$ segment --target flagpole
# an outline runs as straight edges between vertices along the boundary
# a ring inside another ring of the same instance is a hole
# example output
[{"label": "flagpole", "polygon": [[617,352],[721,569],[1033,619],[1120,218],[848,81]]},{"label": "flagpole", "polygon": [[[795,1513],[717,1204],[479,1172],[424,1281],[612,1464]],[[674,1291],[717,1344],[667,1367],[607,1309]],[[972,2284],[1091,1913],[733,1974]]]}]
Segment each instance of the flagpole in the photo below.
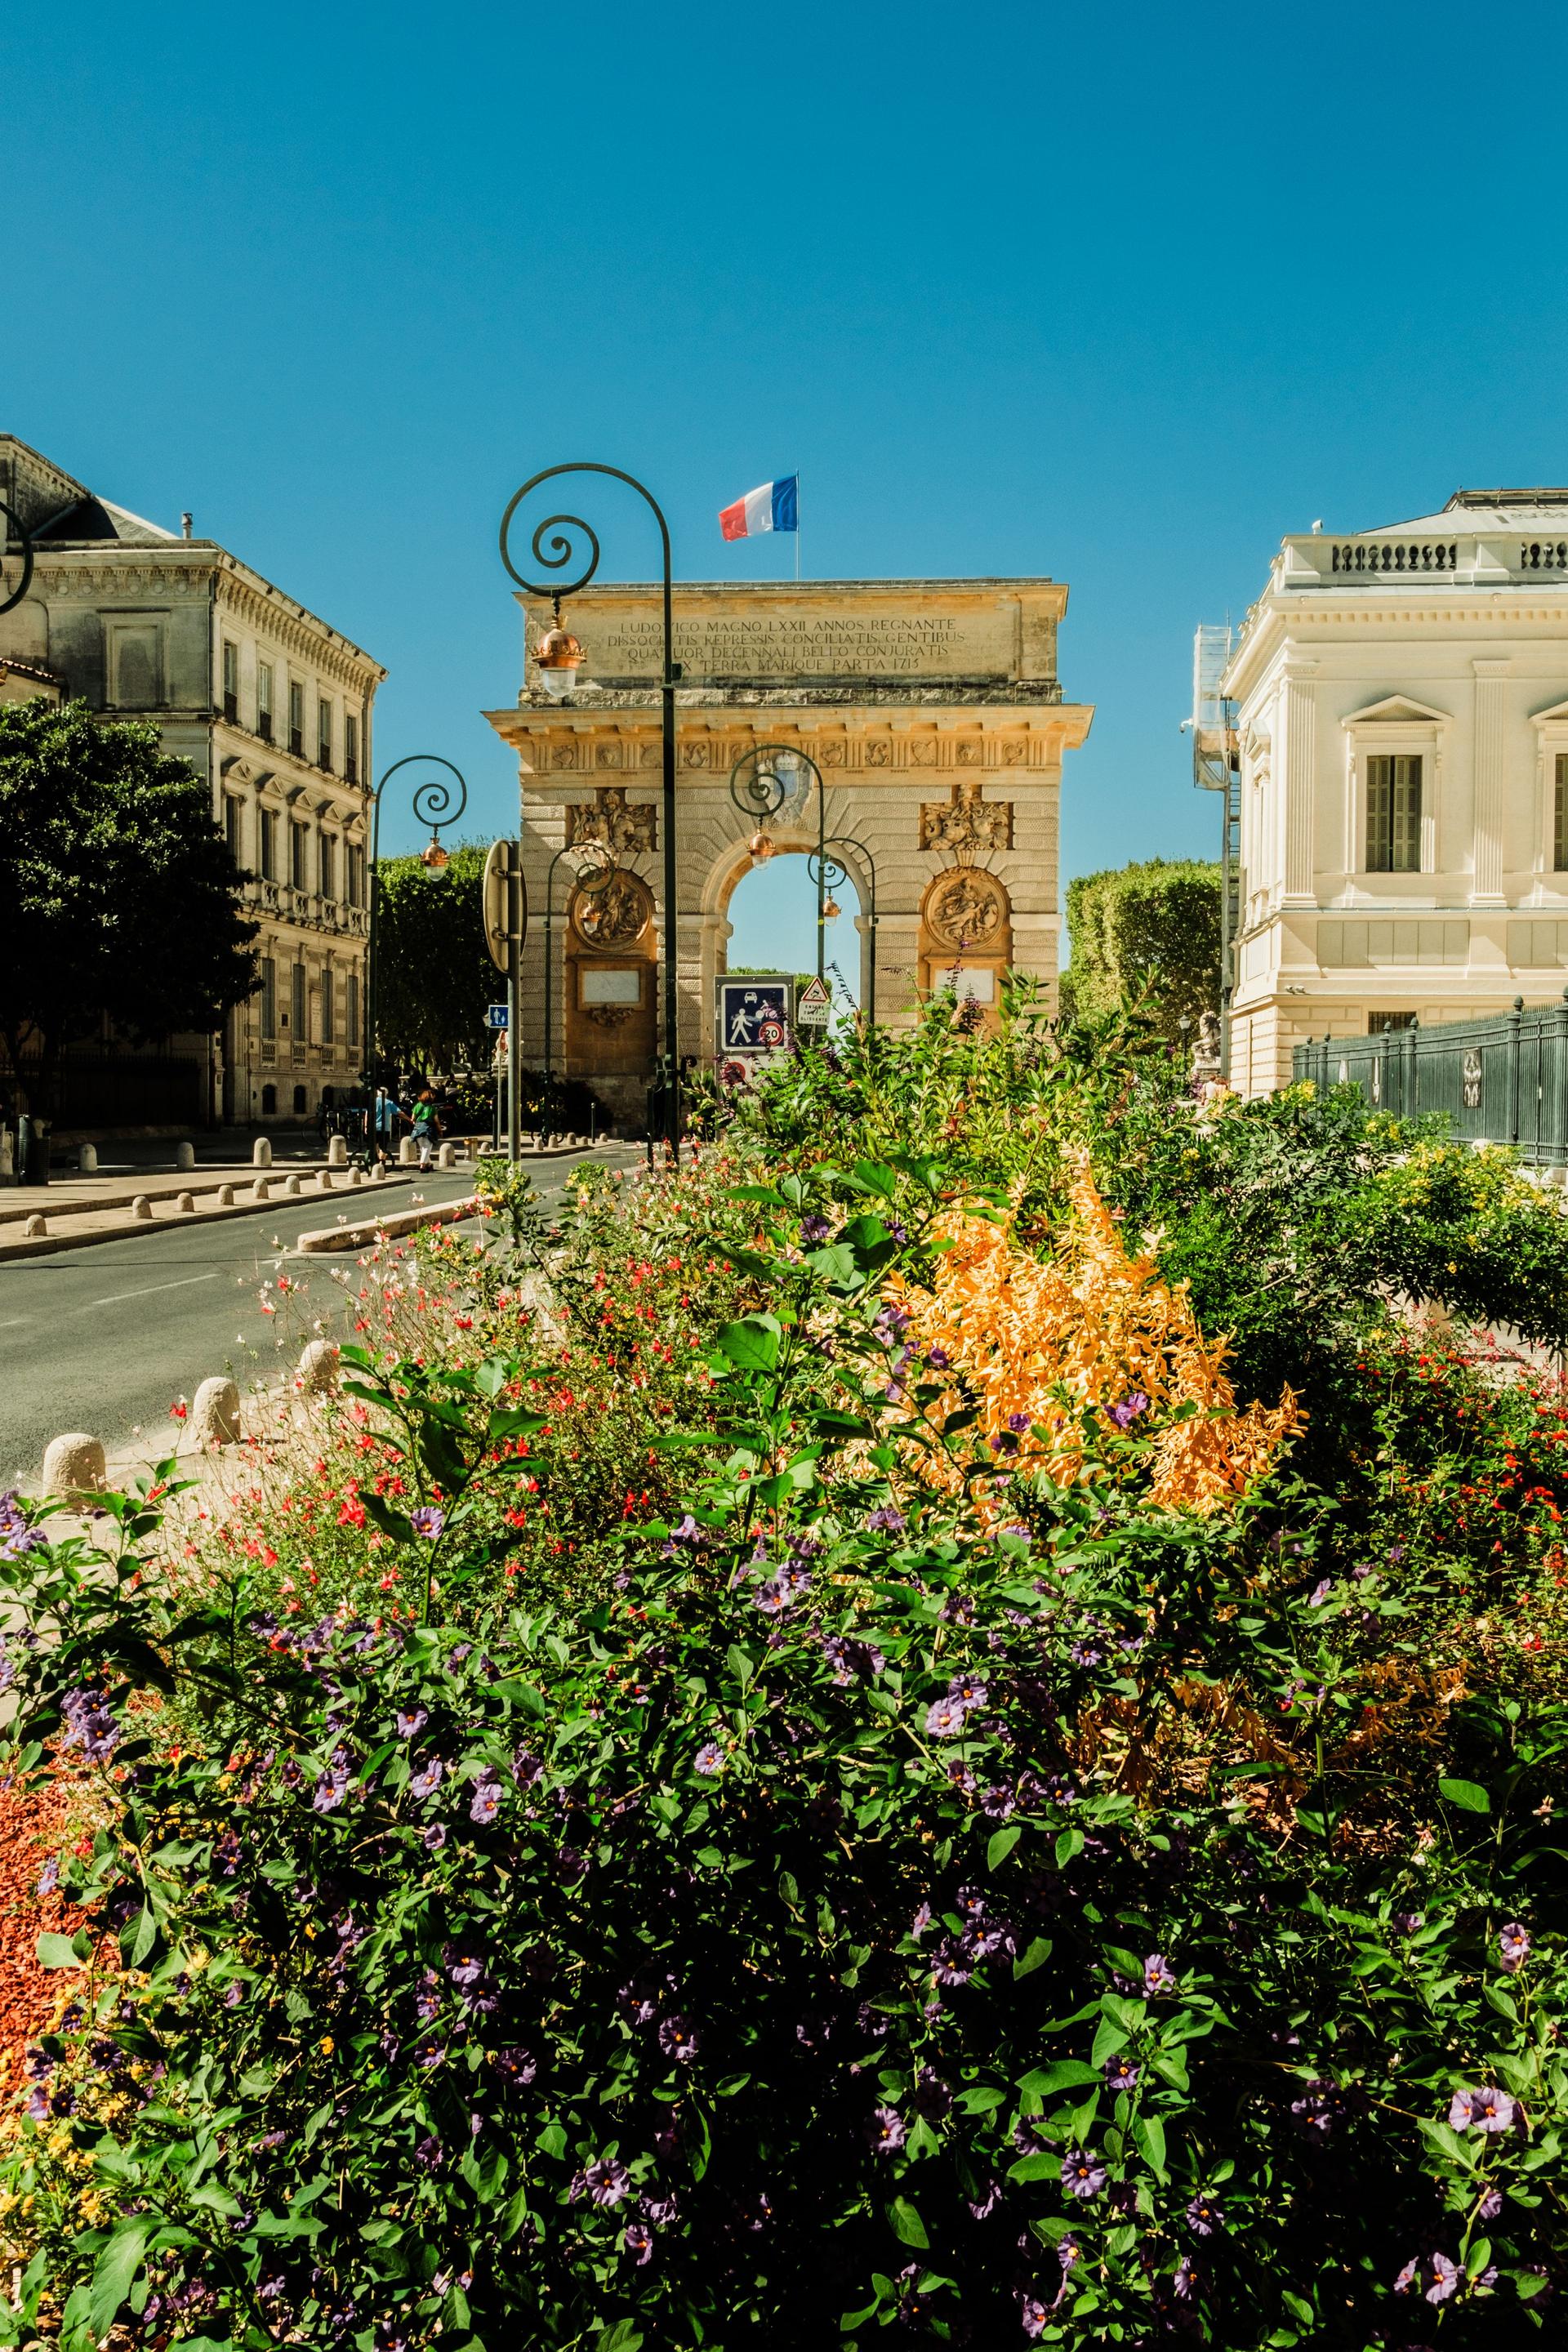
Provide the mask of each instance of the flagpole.
[{"label": "flagpole", "polygon": [[797,469],[796,479],[796,514],[795,576],[797,585],[801,578],[800,541],[801,538],[800,520],[800,477]]}]

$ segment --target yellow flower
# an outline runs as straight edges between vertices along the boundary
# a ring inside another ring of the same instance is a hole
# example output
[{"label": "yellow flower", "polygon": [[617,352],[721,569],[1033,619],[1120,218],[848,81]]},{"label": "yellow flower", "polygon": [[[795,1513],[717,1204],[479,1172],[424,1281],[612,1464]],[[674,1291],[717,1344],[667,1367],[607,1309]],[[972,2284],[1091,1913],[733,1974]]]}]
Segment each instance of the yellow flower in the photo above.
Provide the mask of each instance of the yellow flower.
[{"label": "yellow flower", "polygon": [[335,2046],[333,2038],[329,2035],[321,2038],[319,2046],[322,2053],[329,2055],[333,2053]]},{"label": "yellow flower", "polygon": [[[949,1245],[938,1255],[933,1291],[919,1291],[899,1277],[889,1286],[912,1319],[909,1338],[921,1355],[939,1347],[979,1402],[979,1434],[985,1441],[1007,1432],[1011,1465],[1068,1486],[1089,1468],[1084,1420],[1138,1392],[1149,1401],[1137,1426],[1154,1436],[1149,1500],[1156,1507],[1207,1513],[1243,1492],[1267,1471],[1304,1415],[1288,1388],[1275,1409],[1256,1403],[1241,1411],[1223,1370],[1226,1342],[1204,1339],[1184,1284],[1168,1285],[1148,1253],[1131,1257],[1091,1177],[1086,1152],[1078,1154],[1068,1188],[1071,1212],[1050,1256],[1037,1256],[1016,1244],[1013,1216],[998,1220],[958,1208],[939,1220],[931,1239]],[[923,1455],[927,1476],[956,1492],[962,1475],[940,1456]],[[956,1388],[942,1400],[941,1411],[959,1410]]]}]

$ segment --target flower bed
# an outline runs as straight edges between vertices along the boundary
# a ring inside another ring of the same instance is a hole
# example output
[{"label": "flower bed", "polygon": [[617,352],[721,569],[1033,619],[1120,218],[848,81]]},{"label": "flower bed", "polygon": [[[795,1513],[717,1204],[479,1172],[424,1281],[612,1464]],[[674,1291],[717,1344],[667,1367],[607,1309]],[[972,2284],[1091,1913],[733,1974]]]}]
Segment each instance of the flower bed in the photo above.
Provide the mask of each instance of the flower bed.
[{"label": "flower bed", "polygon": [[[1065,1064],[1023,1022],[993,1045],[936,1020],[915,1038],[789,1071],[679,1182],[582,1185],[553,1230],[510,1202],[486,1250],[436,1237],[369,1276],[363,1343],[316,1450],[184,1551],[135,1499],[119,1505],[115,1547],[31,1544],[11,1561],[19,1783],[85,1768],[100,1823],[62,1875],[87,1924],[41,1956],[84,1977],[80,2019],[46,2035],[9,2168],[8,2252],[24,2271],[14,2338],[52,2313],[65,2339],[230,2346],[867,2347],[883,2330],[952,2344],[1477,2345],[1554,2326],[1562,2278],[1564,1699],[1556,1402],[1413,1353],[1373,1294],[1355,1315],[1279,1162],[1357,1166],[1382,1211],[1409,1162],[1342,1107],[1294,1103],[1215,1137],[1138,1052]],[[1256,1255],[1293,1253],[1315,1324],[1270,1390],[1288,1329],[1227,1355],[1200,1311],[1210,1216],[1229,1184]],[[1453,1179],[1448,1212],[1479,1289],[1498,1250],[1531,1250],[1548,1325],[1565,1261],[1553,1209]],[[905,1102],[908,1152],[865,1150]],[[1404,1281],[1389,1211],[1382,1262]]]}]

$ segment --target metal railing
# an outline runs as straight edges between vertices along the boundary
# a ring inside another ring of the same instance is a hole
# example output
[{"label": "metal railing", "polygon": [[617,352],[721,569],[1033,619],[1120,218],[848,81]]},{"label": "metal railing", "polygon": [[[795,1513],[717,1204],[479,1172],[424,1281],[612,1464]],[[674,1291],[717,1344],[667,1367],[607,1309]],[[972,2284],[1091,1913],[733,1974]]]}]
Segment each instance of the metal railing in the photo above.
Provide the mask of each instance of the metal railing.
[{"label": "metal railing", "polygon": [[1523,1159],[1541,1165],[1568,1166],[1568,989],[1560,1003],[1527,1008],[1518,997],[1508,1013],[1424,1029],[1417,1024],[1373,1035],[1311,1040],[1293,1050],[1293,1077],[1325,1089],[1346,1083],[1358,1086],[1371,1107],[1396,1117],[1445,1113],[1455,1139],[1516,1146]]}]

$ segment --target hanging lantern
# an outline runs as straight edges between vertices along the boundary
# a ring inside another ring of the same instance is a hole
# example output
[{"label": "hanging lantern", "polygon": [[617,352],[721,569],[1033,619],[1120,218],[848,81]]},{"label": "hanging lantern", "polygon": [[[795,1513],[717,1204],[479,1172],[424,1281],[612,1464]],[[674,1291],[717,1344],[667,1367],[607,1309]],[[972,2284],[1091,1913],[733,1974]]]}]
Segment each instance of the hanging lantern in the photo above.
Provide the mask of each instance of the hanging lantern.
[{"label": "hanging lantern", "polygon": [[752,858],[760,863],[771,857],[774,853],[774,845],[766,833],[760,829],[751,837],[748,846]]},{"label": "hanging lantern", "polygon": [[446,867],[448,863],[448,854],[440,843],[438,837],[433,833],[431,840],[419,854],[422,865],[433,872]]}]

